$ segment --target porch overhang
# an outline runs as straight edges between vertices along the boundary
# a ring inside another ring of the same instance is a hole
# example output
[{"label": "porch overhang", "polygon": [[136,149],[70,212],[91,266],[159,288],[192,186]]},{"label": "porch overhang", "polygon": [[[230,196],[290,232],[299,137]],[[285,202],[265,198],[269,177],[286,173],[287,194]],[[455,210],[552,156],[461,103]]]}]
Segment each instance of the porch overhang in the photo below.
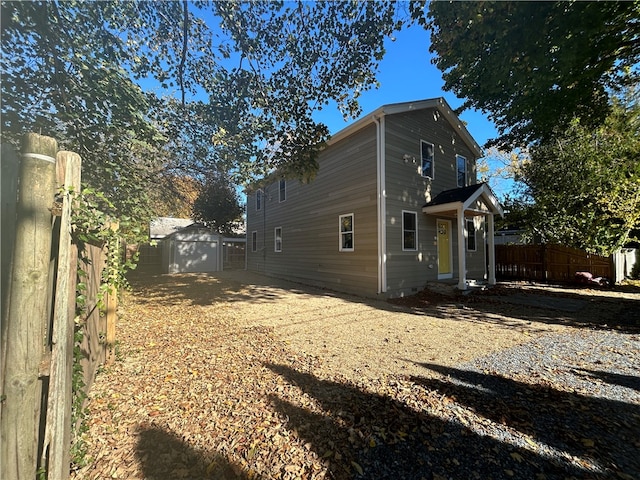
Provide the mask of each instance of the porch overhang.
[{"label": "porch overhang", "polygon": [[[447,215],[454,218],[461,209],[467,216],[488,215],[496,215],[504,216],[504,211],[500,203],[486,183],[481,183],[475,185],[444,191],[439,194],[431,201],[424,205],[422,209],[423,213],[432,215],[434,214]],[[480,201],[485,205],[488,210],[478,209],[475,205]]]},{"label": "porch overhang", "polygon": [[488,251],[488,280],[490,285],[496,285],[495,272],[494,215],[504,216],[504,211],[500,203],[486,183],[482,183],[465,187],[444,191],[437,195],[434,199],[423,206],[422,210],[424,214],[455,218],[457,227],[458,253],[458,289],[463,290],[467,289],[466,272],[466,258],[465,239],[467,234],[465,222],[465,218],[472,216],[483,216],[487,217]]}]

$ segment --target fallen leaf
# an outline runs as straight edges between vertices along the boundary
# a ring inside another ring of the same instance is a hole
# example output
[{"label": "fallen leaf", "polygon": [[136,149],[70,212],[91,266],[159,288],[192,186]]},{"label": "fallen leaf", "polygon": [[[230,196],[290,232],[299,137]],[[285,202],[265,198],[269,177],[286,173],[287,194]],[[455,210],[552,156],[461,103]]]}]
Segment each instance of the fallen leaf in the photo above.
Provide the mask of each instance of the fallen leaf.
[{"label": "fallen leaf", "polygon": [[361,466],[357,463],[353,461],[351,461],[351,465],[355,468],[357,472],[361,475],[363,474],[363,470]]}]

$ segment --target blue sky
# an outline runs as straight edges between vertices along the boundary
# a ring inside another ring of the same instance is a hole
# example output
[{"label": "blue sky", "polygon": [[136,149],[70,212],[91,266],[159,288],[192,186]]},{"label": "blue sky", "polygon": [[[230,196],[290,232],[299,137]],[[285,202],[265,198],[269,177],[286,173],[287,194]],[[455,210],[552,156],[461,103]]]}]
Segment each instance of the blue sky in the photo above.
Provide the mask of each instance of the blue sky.
[{"label": "blue sky", "polygon": [[[463,100],[456,97],[452,92],[444,92],[442,74],[435,65],[430,62],[433,56],[429,51],[430,39],[430,32],[416,24],[395,34],[395,41],[387,39],[385,56],[380,64],[378,76],[379,88],[366,91],[358,99],[362,109],[362,115],[366,115],[381,106],[387,104],[420,100],[438,97],[444,97],[448,104],[454,109],[462,106]],[[460,115],[470,133],[481,147],[490,139],[498,135],[495,125],[488,119],[487,115],[475,110],[466,110]],[[336,133],[357,119],[345,120],[335,105],[316,113],[314,118],[328,126],[331,134]],[[496,194],[501,198],[513,188],[513,181],[493,179],[490,183]],[[502,166],[489,159],[489,167],[496,168]]]},{"label": "blue sky", "polygon": [[[415,25],[396,33],[394,41],[386,40],[386,54],[380,64],[378,79],[381,87],[364,92],[359,99],[364,115],[385,104],[419,100],[443,96],[452,108],[457,108],[464,102],[452,93],[443,91],[444,83],[441,72],[431,63],[432,55],[429,51],[430,33],[422,27]],[[480,112],[467,110],[459,117],[466,122],[470,133],[481,146],[489,139],[498,135],[492,122]],[[333,135],[353,121],[345,122],[340,112],[335,108],[327,107],[315,115],[315,119],[326,124]]]}]

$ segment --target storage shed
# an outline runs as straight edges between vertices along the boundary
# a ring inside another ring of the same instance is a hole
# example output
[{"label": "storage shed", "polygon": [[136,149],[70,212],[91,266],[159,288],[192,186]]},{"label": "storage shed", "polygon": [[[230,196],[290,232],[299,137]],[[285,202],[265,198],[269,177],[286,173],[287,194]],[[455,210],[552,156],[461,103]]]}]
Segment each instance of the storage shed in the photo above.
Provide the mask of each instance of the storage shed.
[{"label": "storage shed", "polygon": [[223,271],[223,237],[195,224],[169,235],[162,241],[162,273],[194,273]]}]

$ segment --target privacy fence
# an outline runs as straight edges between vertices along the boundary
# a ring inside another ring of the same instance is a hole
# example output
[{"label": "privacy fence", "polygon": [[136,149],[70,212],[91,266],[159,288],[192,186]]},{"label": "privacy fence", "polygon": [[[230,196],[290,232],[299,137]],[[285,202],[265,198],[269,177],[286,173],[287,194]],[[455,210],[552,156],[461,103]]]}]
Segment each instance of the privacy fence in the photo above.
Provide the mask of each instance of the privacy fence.
[{"label": "privacy fence", "polygon": [[[108,291],[98,308],[100,287],[106,256],[103,246],[84,245],[80,250],[72,238],[72,208],[74,193],[80,191],[81,160],[77,153],[58,151],[55,139],[35,134],[27,134],[23,139],[20,155],[7,145],[2,147],[1,167],[2,235],[2,307],[0,371],[0,427],[1,437],[0,478],[13,480],[34,479],[38,473],[45,473],[49,480],[67,479],[69,475],[72,434],[72,406],[75,400],[81,402],[93,381],[97,367],[114,355],[116,291]],[[81,273],[82,305],[76,305],[79,269]]]},{"label": "privacy fence", "polygon": [[595,277],[614,278],[614,268],[612,258],[589,254],[584,251],[559,245],[496,245],[496,276],[500,279],[508,279],[566,283],[574,281],[576,272],[589,272]]}]

